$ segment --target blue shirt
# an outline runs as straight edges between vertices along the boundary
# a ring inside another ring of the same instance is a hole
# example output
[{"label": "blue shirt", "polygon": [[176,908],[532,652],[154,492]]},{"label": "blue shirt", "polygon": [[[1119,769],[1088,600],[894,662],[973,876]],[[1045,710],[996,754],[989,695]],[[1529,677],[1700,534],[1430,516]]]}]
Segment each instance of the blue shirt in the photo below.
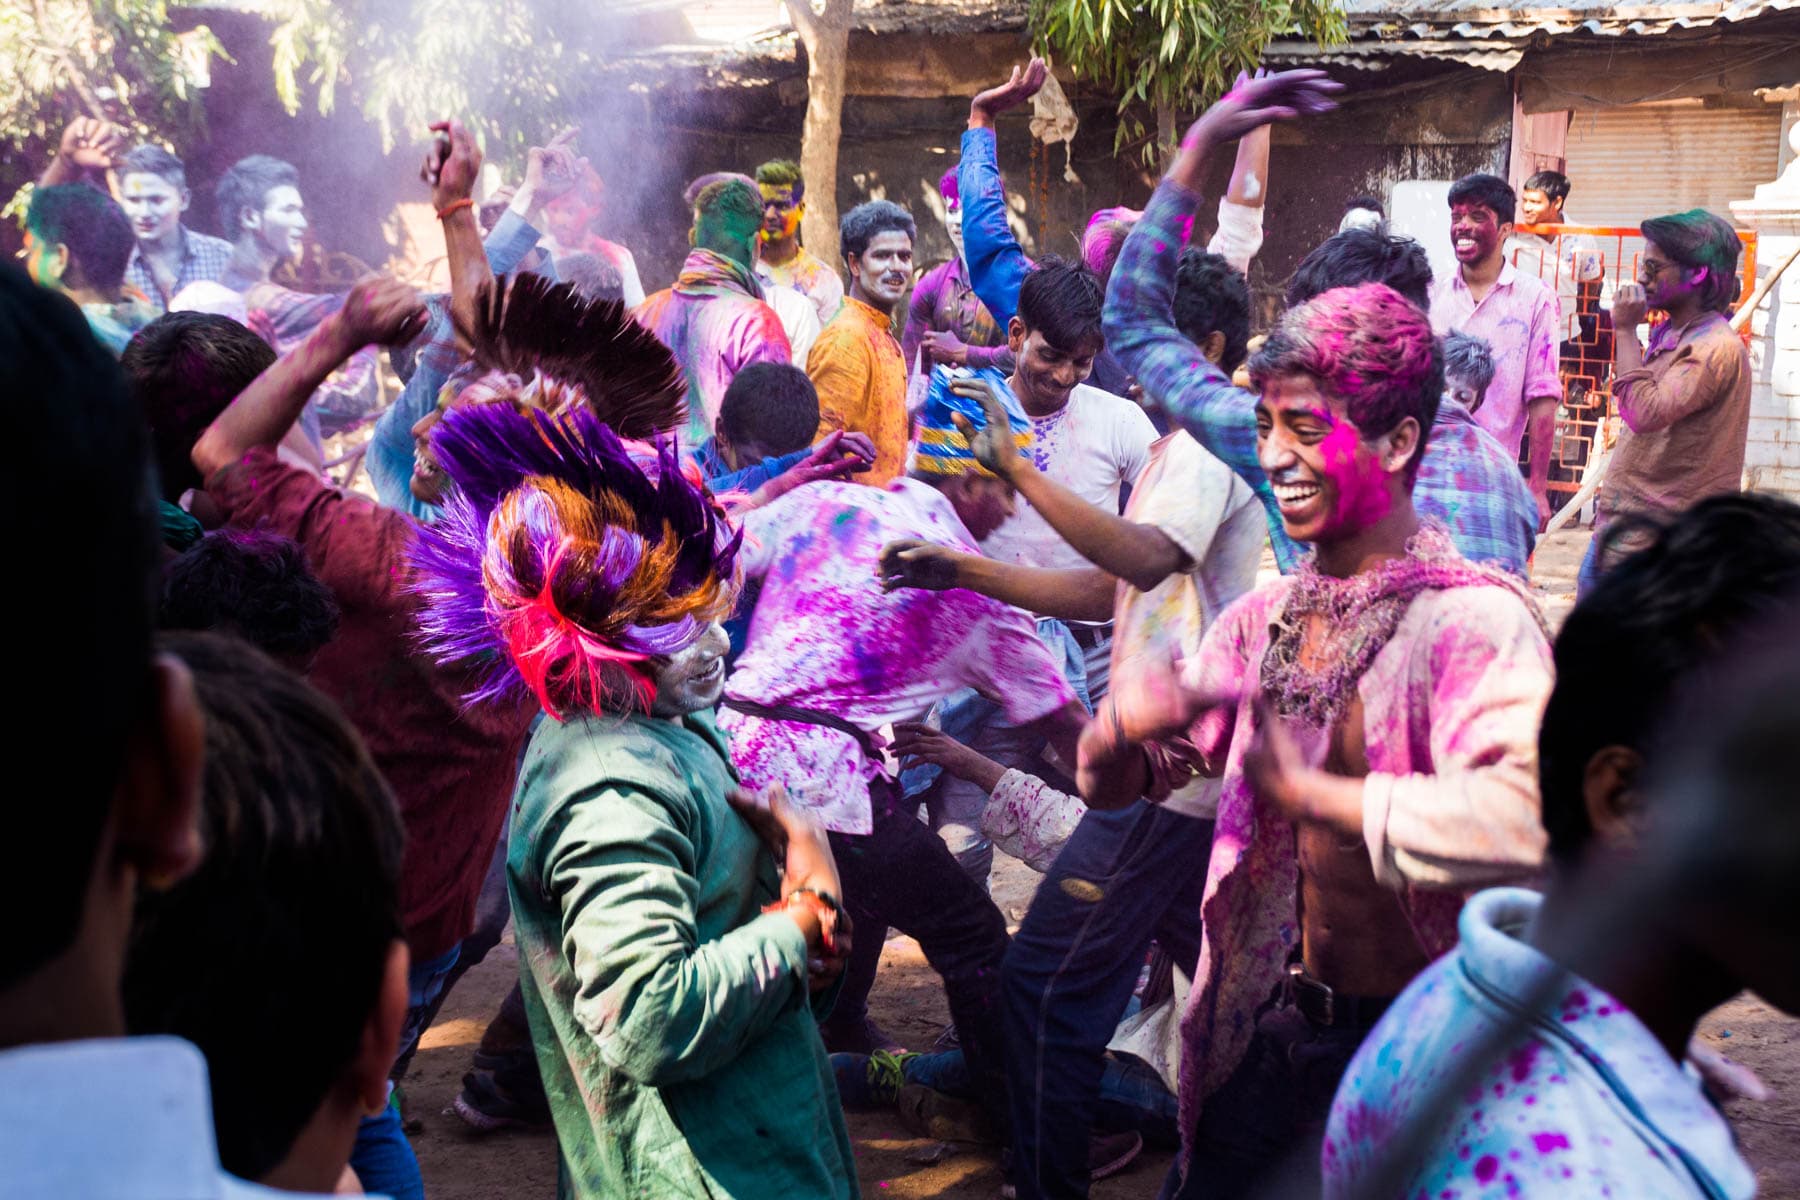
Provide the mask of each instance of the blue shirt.
[{"label": "blue shirt", "polygon": [[690,457],[700,469],[709,490],[716,494],[732,491],[751,492],[794,467],[811,453],[811,447],[806,447],[786,455],[776,456],[734,471],[725,462],[719,454],[716,437],[710,437],[689,452]]},{"label": "blue shirt", "polygon": [[962,136],[958,183],[963,222],[964,255],[971,287],[1002,330],[1016,313],[1020,286],[1032,266],[1008,225],[1004,191],[997,163],[997,144],[993,129],[968,129]]},{"label": "blue shirt", "polygon": [[[456,346],[455,331],[447,298],[436,296],[426,298],[430,321],[417,343],[422,346],[402,393],[377,421],[366,448],[365,463],[380,503],[426,522],[435,519],[439,507],[418,501],[409,490],[416,450],[411,428],[436,405],[442,386],[464,357]],[[491,270],[497,278],[511,273],[539,242],[540,233],[510,209],[503,213],[483,244]]]}]

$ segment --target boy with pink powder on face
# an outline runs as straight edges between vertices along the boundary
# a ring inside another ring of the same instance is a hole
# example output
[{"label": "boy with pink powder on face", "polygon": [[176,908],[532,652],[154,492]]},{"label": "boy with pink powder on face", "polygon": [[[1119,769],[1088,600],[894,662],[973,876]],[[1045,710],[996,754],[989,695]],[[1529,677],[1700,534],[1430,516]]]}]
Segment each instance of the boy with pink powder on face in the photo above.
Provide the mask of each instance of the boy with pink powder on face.
[{"label": "boy with pink powder on face", "polygon": [[1316,549],[1297,571],[1245,595],[1209,627],[1196,658],[1182,665],[1142,664],[1119,679],[1081,739],[1079,782],[1088,804],[1103,808],[1162,795],[1194,767],[1223,781],[1202,906],[1203,946],[1184,1017],[1180,1099],[1184,1150],[1163,1191],[1166,1197],[1243,1196],[1274,1183],[1286,1162],[1316,1173],[1319,1140],[1336,1082],[1364,1035],[1408,981],[1454,942],[1458,909],[1474,887],[1533,877],[1544,853],[1535,774],[1536,730],[1552,677],[1542,619],[1524,586],[1497,569],[1464,561],[1440,527],[1420,521],[1411,494],[1424,441],[1443,390],[1441,354],[1425,313],[1380,283],[1330,291],[1289,312],[1251,362],[1259,451],[1289,536]]}]

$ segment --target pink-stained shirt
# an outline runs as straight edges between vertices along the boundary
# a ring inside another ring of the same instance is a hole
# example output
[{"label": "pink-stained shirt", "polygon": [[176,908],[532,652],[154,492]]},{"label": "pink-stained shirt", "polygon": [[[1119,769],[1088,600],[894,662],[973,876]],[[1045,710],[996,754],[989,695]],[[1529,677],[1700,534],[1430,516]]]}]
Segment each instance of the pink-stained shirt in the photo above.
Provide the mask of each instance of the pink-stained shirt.
[{"label": "pink-stained shirt", "polygon": [[[1011,607],[968,590],[883,592],[876,574],[881,547],[894,540],[911,537],[975,554],[975,543],[944,496],[928,484],[903,477],[882,490],[836,480],[808,484],[746,515],[742,561],[747,576],[763,581],[745,648],[725,689],[728,698],[830,713],[873,735],[894,722],[922,719],[934,703],[970,686],[1002,706],[1010,725],[1035,721],[1066,705],[1074,696],[1029,618]],[[872,828],[868,784],[880,771],[849,734],[820,725],[760,719],[722,706],[719,717],[744,784],[759,789],[781,782],[799,805],[818,813],[830,829],[865,834]]]},{"label": "pink-stained shirt", "polygon": [[1521,272],[1508,260],[1490,291],[1477,304],[1458,270],[1436,280],[1432,286],[1430,314],[1434,331],[1440,335],[1456,330],[1485,339],[1490,344],[1495,366],[1495,375],[1473,420],[1494,435],[1507,454],[1518,455],[1527,424],[1527,404],[1531,399],[1548,396],[1560,400],[1563,392],[1558,366],[1558,347],[1562,336],[1558,298],[1546,283]]},{"label": "pink-stained shirt", "polygon": [[803,247],[799,247],[796,257],[779,266],[760,258],[754,272],[766,289],[778,287],[790,289],[806,297],[814,306],[821,326],[828,324],[836,314],[845,296],[844,284],[837,271]]},{"label": "pink-stained shirt", "polygon": [[[1503,587],[1483,585],[1422,592],[1412,603],[1358,684],[1370,774],[1365,779],[1363,833],[1377,881],[1396,890],[1423,952],[1434,958],[1455,943],[1457,913],[1467,893],[1479,887],[1535,877],[1545,848],[1536,773],[1538,725],[1553,681],[1549,644],[1527,601]],[[1190,731],[1190,740],[1211,772],[1222,772],[1222,786],[1204,896],[1202,950],[1183,1020],[1181,1128],[1192,1131],[1201,1105],[1235,1069],[1249,1043],[1257,1008],[1272,992],[1301,936],[1297,910],[1298,873],[1293,826],[1262,809],[1246,782],[1242,760],[1255,735],[1254,705],[1241,703],[1209,711]],[[1216,695],[1253,695],[1272,628],[1294,578],[1282,577],[1245,596],[1210,627],[1186,681]],[[1312,761],[1321,761],[1328,737],[1305,738]]]},{"label": "pink-stained shirt", "polygon": [[633,315],[673,352],[687,379],[688,424],[682,436],[682,445],[697,448],[713,435],[722,397],[739,370],[758,362],[788,363],[791,359],[790,345],[776,311],[760,299],[760,286],[744,266],[704,249],[691,252],[675,285],[649,296]]}]

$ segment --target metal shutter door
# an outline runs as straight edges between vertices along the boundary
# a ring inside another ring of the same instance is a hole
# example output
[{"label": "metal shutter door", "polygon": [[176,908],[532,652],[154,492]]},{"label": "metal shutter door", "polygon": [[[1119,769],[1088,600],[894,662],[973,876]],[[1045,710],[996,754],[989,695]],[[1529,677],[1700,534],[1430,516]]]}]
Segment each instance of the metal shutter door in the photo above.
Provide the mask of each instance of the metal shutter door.
[{"label": "metal shutter door", "polygon": [[1568,133],[1566,173],[1573,182],[1567,216],[1583,224],[1634,226],[1645,218],[1702,206],[1730,220],[1729,202],[1752,197],[1755,186],[1775,178],[1780,147],[1781,106],[1707,109],[1698,100],[1680,100],[1575,112]]}]

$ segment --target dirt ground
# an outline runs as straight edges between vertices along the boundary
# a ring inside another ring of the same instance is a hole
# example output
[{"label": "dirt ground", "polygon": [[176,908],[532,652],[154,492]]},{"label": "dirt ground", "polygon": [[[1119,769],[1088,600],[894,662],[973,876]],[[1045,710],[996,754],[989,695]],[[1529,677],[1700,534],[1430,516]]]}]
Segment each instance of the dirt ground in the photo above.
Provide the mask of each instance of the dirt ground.
[{"label": "dirt ground", "polygon": [[[460,982],[416,1057],[407,1082],[407,1109],[430,1200],[551,1200],[556,1186],[555,1142],[549,1132],[473,1135],[449,1108],[482,1030],[516,976],[517,961],[509,939]],[[1702,1025],[1701,1035],[1713,1048],[1757,1072],[1773,1095],[1764,1102],[1736,1102],[1727,1109],[1766,1200],[1800,1200],[1800,1025],[1747,994],[1714,1011]],[[852,1114],[849,1118],[864,1196],[886,1200],[921,1200],[928,1197],[993,1200],[1002,1180],[994,1155],[962,1152],[909,1135],[889,1114]],[[908,1046],[928,1048],[949,1021],[940,987],[912,939],[895,937],[886,946],[871,1006],[877,1021]],[[1589,537],[1585,529],[1556,534],[1539,552],[1533,575],[1553,625],[1573,603],[1575,573]],[[1125,1172],[1093,1187],[1094,1200],[1151,1200],[1168,1168],[1169,1155],[1147,1152]],[[997,854],[993,896],[1014,925],[1029,902],[1038,877],[1020,863]]]}]

